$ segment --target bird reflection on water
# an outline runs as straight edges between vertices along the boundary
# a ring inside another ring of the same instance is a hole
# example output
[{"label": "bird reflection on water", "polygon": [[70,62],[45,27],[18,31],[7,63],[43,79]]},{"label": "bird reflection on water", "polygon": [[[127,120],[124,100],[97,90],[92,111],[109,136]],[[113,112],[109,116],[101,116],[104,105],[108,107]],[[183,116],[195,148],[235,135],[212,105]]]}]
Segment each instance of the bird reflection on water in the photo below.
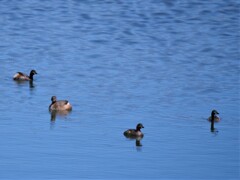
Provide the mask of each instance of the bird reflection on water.
[{"label": "bird reflection on water", "polygon": [[137,151],[141,151],[142,149],[141,150],[142,145],[141,141],[143,137],[139,138],[136,138],[136,144],[135,142]]},{"label": "bird reflection on water", "polygon": [[214,135],[216,136],[216,134],[217,136],[219,131],[215,128],[213,130],[212,128],[210,132]]},{"label": "bird reflection on water", "polygon": [[48,112],[50,112],[50,119],[51,129],[55,124],[56,118],[59,118],[57,117],[62,118],[66,118],[71,112],[72,111],[65,110],[61,111],[53,110]]},{"label": "bird reflection on water", "polygon": [[136,148],[137,151],[141,151],[142,150],[142,146],[143,146],[141,142],[141,139],[142,141],[143,137],[136,137],[124,136],[128,139],[131,140],[135,140],[135,144]]},{"label": "bird reflection on water", "polygon": [[29,88],[32,89],[35,87],[35,86],[33,82],[34,81],[29,81]]},{"label": "bird reflection on water", "polygon": [[35,88],[35,85],[33,81],[14,81],[16,84],[20,86],[25,84],[28,83],[29,83],[29,88],[31,89]]}]

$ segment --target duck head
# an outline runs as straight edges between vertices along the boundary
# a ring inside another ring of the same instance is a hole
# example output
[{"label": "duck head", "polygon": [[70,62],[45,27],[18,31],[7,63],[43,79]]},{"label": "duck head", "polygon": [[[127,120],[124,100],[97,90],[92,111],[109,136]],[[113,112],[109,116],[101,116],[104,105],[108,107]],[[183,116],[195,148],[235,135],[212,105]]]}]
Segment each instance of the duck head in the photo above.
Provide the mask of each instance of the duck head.
[{"label": "duck head", "polygon": [[219,113],[218,114],[217,110],[212,110],[211,115],[213,117],[217,116]]},{"label": "duck head", "polygon": [[38,73],[34,70],[31,70],[30,75],[34,75]]},{"label": "duck head", "polygon": [[57,100],[56,96],[52,96],[51,99],[52,103],[56,102]]},{"label": "duck head", "polygon": [[140,122],[138,125],[137,123],[136,130],[140,131],[142,127],[143,129],[144,127]]}]

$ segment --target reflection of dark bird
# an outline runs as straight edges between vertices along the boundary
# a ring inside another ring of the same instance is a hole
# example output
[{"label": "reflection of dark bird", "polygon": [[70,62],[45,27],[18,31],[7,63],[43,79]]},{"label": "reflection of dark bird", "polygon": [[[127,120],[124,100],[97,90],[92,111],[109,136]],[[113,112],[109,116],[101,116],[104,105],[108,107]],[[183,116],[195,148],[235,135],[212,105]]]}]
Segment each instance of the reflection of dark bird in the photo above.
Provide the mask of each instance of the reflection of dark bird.
[{"label": "reflection of dark bird", "polygon": [[52,110],[50,111],[51,115],[51,122],[54,122],[55,121],[57,116],[60,117],[65,117],[72,111],[66,110],[59,111],[55,110]]},{"label": "reflection of dark bird", "polygon": [[138,125],[137,123],[136,129],[129,129],[124,132],[124,135],[129,138],[133,138],[142,137],[145,135],[141,132],[141,128],[145,128],[144,127],[140,122]]},{"label": "reflection of dark bird", "polygon": [[58,100],[58,102],[56,96],[52,96],[51,100],[52,102],[49,106],[49,110],[52,111],[71,111],[72,109],[72,107],[70,103],[66,100]]},{"label": "reflection of dark bird", "polygon": [[138,138],[136,138],[136,146],[141,147],[142,146],[141,141],[142,137]]},{"label": "reflection of dark bird", "polygon": [[20,81],[33,81],[33,76],[38,73],[34,70],[31,70],[30,75],[29,76],[21,72],[17,72],[13,77],[13,80]]},{"label": "reflection of dark bird", "polygon": [[29,86],[30,88],[34,88],[35,86],[33,82],[34,81],[29,81]]},{"label": "reflection of dark bird", "polygon": [[214,125],[215,120],[217,122],[221,121],[220,120],[220,118],[216,115],[220,114],[215,110],[212,110],[211,115],[208,119],[209,120],[210,118],[211,124],[211,131],[214,131],[215,130]]}]

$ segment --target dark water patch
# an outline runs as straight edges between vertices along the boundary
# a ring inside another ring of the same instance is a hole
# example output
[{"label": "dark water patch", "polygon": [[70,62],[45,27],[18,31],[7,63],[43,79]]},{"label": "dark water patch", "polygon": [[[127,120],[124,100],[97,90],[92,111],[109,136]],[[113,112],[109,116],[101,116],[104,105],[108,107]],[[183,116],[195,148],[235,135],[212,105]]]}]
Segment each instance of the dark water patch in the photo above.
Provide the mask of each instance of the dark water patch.
[{"label": "dark water patch", "polygon": [[204,48],[200,51],[203,52],[210,52],[214,50],[214,49],[210,47],[205,47],[207,48]]},{"label": "dark water patch", "polygon": [[88,14],[81,14],[81,17],[86,20],[91,20],[92,19],[90,15]]},{"label": "dark water patch", "polygon": [[100,54],[92,54],[87,57],[91,59],[93,59],[100,58],[104,55]]},{"label": "dark water patch", "polygon": [[232,6],[226,6],[218,10],[217,12],[223,14],[227,15],[230,14],[235,13],[239,13],[240,11],[239,10],[240,4],[238,3],[239,4],[235,3],[237,4],[232,4]]},{"label": "dark water patch", "polygon": [[100,40],[102,39],[97,39],[95,40],[91,40],[92,43],[103,44],[108,44],[110,42],[107,40],[102,40],[104,39]]},{"label": "dark water patch", "polygon": [[197,20],[197,23],[200,19],[200,17],[192,17],[187,20],[196,22]]},{"label": "dark water patch", "polygon": [[151,16],[155,16],[160,17],[158,16],[163,17],[169,17],[171,15],[169,13],[165,12],[155,12],[151,14],[153,15]]},{"label": "dark water patch", "polygon": [[199,15],[210,15],[211,13],[211,16],[213,12],[210,10],[203,10],[199,12]]},{"label": "dark water patch", "polygon": [[131,29],[127,29],[123,31],[124,34],[129,35],[134,35],[134,34]]}]

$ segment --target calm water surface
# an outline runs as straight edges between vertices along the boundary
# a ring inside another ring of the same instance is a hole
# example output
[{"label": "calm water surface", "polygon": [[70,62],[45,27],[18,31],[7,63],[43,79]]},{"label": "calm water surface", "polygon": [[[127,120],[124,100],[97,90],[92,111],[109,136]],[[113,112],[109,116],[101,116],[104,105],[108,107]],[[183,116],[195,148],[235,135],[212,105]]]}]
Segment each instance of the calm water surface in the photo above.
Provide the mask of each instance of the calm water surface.
[{"label": "calm water surface", "polygon": [[[147,179],[239,179],[239,105],[240,100],[239,87],[240,68],[239,57],[239,2],[235,0],[223,1],[178,0],[124,1],[97,0],[85,1],[41,1],[33,0],[13,1],[3,0],[0,5],[0,73],[0,113],[0,179],[79,179],[83,178],[118,179],[140,178]],[[73,111],[66,115],[58,115],[53,119],[49,113],[48,108],[52,94],[61,99],[68,99],[73,106]],[[136,146],[135,140],[126,139],[122,134],[126,129],[135,127],[138,122],[143,123],[145,136],[141,141],[142,146]],[[29,73],[32,68],[38,72],[33,84],[13,82],[11,77],[18,71]],[[215,125],[219,132],[211,133],[207,119],[212,109],[218,109],[222,120]]]}]

